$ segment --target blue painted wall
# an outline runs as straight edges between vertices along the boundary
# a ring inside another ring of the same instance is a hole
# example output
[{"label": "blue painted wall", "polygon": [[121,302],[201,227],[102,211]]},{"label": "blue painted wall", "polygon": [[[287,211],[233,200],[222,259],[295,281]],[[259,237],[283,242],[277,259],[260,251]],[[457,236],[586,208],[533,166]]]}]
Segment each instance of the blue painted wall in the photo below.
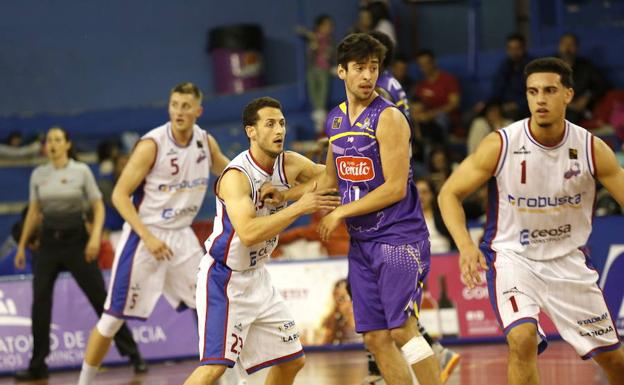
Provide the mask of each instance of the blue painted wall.
[{"label": "blue painted wall", "polygon": [[0,115],[24,114],[45,112],[60,113],[156,104],[165,101],[171,85],[188,80],[195,82],[209,95],[214,90],[210,59],[205,50],[208,30],[216,26],[241,23],[261,23],[265,34],[266,78],[270,84],[294,82],[297,77],[297,46],[299,39],[292,33],[297,21],[302,20],[310,27],[316,13],[327,12],[336,18],[338,34],[343,34],[356,18],[357,0],[286,0],[256,1],[235,0],[223,1],[206,0],[94,1],[62,0],[52,1],[16,0],[2,2],[0,12]]}]

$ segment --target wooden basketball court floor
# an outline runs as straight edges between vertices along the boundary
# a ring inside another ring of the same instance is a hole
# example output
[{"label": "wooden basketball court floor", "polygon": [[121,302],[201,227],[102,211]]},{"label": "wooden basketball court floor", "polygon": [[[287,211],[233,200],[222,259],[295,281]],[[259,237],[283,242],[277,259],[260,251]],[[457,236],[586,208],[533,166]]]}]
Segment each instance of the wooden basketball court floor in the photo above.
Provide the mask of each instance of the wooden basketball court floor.
[{"label": "wooden basketball court floor", "polygon": [[[337,352],[308,352],[306,365],[295,381],[295,385],[359,385],[366,373],[366,358],[363,351],[341,351]],[[462,355],[462,360],[448,381],[446,385],[506,385],[506,344],[492,344],[490,345],[473,345],[452,347]],[[608,385],[607,381],[593,361],[584,361],[579,358],[570,346],[562,341],[551,342],[546,352],[540,356],[539,365],[542,385]],[[180,362],[152,364],[147,374],[135,376],[130,365],[105,369],[98,374],[95,385],[180,385],[197,364],[194,360]],[[78,377],[78,371],[52,372],[49,380],[19,384],[45,385],[76,385]],[[263,370],[248,378],[249,385],[263,385],[267,370]],[[0,377],[0,385],[14,384],[12,377]]]}]

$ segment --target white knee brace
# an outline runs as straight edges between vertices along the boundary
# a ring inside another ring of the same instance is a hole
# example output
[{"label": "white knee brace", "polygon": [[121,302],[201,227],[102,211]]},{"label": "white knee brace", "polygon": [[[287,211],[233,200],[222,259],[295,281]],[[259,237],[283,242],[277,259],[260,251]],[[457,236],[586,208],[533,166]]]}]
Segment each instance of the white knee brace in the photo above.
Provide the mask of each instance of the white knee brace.
[{"label": "white knee brace", "polygon": [[419,362],[435,354],[423,336],[419,336],[411,339],[406,344],[401,347],[401,350],[407,362],[411,365]]},{"label": "white knee brace", "polygon": [[113,338],[114,336],[121,327],[124,321],[113,316],[105,313],[103,313],[100,319],[96,325],[97,331],[103,336],[109,338]]}]

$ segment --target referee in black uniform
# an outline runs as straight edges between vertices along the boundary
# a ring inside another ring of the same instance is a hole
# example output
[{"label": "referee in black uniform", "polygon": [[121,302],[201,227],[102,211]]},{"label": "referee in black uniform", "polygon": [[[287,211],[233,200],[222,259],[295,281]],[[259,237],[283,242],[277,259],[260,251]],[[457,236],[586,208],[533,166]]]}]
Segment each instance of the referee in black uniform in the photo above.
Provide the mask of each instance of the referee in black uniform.
[{"label": "referee in black uniform", "polygon": [[[50,351],[50,326],[54,283],[59,273],[63,270],[69,271],[87,297],[99,317],[102,313],[106,295],[105,283],[97,264],[97,257],[99,252],[104,215],[103,202],[92,173],[87,165],[73,159],[72,145],[65,130],[59,127],[53,127],[47,132],[46,143],[47,154],[50,162],[35,169],[31,175],[29,206],[15,259],[15,267],[22,268],[25,262],[25,248],[27,241],[41,219],[40,247],[33,260],[33,294],[32,317],[33,353],[28,369],[16,372],[15,379],[26,381],[47,378],[48,372],[45,360]],[[147,368],[140,355],[136,344],[129,330],[125,324],[115,337],[115,343],[121,355],[130,357],[136,372],[145,372]],[[93,230],[88,234],[85,225],[85,205],[86,201],[94,212]]]}]

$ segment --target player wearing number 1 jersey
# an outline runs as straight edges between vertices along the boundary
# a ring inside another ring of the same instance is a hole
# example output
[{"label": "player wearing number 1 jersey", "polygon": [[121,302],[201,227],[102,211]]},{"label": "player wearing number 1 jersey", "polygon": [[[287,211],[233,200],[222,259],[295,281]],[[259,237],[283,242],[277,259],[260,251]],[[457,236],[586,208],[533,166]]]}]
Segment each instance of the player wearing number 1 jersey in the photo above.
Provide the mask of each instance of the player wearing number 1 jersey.
[{"label": "player wearing number 1 jersey", "polygon": [[204,199],[210,172],[219,175],[229,160],[222,154],[215,139],[195,124],[202,112],[200,91],[193,83],[183,83],[172,89],[168,106],[170,122],[152,130],[143,136],[136,146],[113,192],[113,203],[126,221],[116,253],[104,312],[90,336],[78,385],[88,385],[93,382],[98,367],[106,354],[112,338],[125,318],[147,319],[162,294],[175,307],[195,307],[195,276],[203,251],[200,244],[190,226]]},{"label": "player wearing number 1 jersey", "polygon": [[[540,383],[537,367],[537,354],[545,349],[546,342],[539,326],[539,313],[541,309],[549,315],[563,339],[572,345],[583,359],[593,358],[603,369],[611,385],[624,384],[624,355],[616,328],[597,282],[598,275],[583,247],[590,235],[597,180],[613,195],[620,205],[624,205],[624,173],[610,148],[603,142],[584,129],[565,120],[565,111],[573,96],[572,70],[565,62],[555,58],[543,58],[532,61],[525,68],[527,98],[532,118],[517,122],[485,138],[475,153],[467,158],[451,176],[440,192],[439,200],[444,220],[460,251],[460,266],[463,280],[470,288],[480,282],[479,266],[486,270],[490,299],[509,346],[508,380],[511,385]],[[488,220],[480,250],[472,242],[465,226],[465,218],[460,201],[489,179]]]}]

